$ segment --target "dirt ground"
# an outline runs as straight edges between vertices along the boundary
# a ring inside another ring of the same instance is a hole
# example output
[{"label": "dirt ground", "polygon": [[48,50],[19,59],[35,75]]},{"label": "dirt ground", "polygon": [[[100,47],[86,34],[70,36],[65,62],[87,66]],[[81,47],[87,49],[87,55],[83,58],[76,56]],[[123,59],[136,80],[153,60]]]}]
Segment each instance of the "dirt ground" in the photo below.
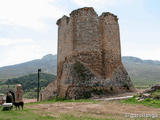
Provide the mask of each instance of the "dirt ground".
[{"label": "dirt ground", "polygon": [[[143,105],[127,104],[121,104],[119,100],[115,100],[109,101],[104,98],[101,98],[103,99],[95,103],[85,102],[59,102],[48,104],[37,104],[27,105],[28,108],[32,109],[36,112],[45,115],[50,115],[55,117],[59,117],[62,114],[68,114],[80,117],[81,116],[87,116],[100,119],[100,120],[103,119],[108,118],[116,120],[128,120],[133,119],[129,117],[131,117],[136,118],[135,115],[141,116],[146,115],[152,115],[147,119],[146,117],[142,117],[142,119],[140,120],[152,120],[152,116],[153,117],[157,118],[153,120],[160,120],[160,108],[158,108],[148,107]],[[133,93],[122,94],[117,96],[111,97],[120,97],[134,95]],[[36,99],[26,99],[25,102],[27,103],[32,102],[36,102]],[[139,117],[138,117],[139,120],[141,118]],[[136,92],[140,92],[142,91],[138,91]]]},{"label": "dirt ground", "polygon": [[25,99],[27,98],[23,99],[24,103],[32,103],[37,101],[37,99]]},{"label": "dirt ground", "polygon": [[[35,104],[31,106],[30,105],[26,107],[33,109],[37,112],[41,113],[42,114],[46,114],[57,117],[62,114],[70,114],[76,116],[82,116],[87,115],[87,116],[101,119],[105,118],[109,118],[117,120],[121,120],[130,119],[126,117],[127,114],[131,115],[136,114],[140,115],[145,114],[150,114],[157,115],[160,113],[160,109],[158,108],[147,107],[142,105],[138,105],[124,104],[119,103],[119,101],[103,101],[96,103],[85,103],[87,102],[81,103],[73,103],[69,102],[69,103],[58,102],[51,104]],[[130,117],[132,116],[127,116]],[[159,117],[158,119],[160,119]]]}]

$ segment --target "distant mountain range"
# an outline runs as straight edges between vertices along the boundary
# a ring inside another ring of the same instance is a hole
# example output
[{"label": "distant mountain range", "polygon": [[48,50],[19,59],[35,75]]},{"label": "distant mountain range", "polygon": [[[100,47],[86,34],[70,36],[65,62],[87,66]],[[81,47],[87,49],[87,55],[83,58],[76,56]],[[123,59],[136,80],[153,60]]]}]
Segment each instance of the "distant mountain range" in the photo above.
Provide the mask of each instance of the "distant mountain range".
[{"label": "distant mountain range", "polygon": [[152,86],[152,85],[160,83],[160,61],[147,60],[143,60],[139,58],[126,56],[127,57],[122,57],[122,59],[123,63],[127,70],[133,82],[136,87],[142,87],[140,88],[145,87],[143,88],[147,87]]},{"label": "distant mountain range", "polygon": [[[152,85],[160,82],[160,61],[147,60],[143,60],[139,58],[128,56],[124,56],[126,57],[122,57],[122,59],[123,63],[127,70],[130,75],[133,82],[136,86],[137,87],[144,87]],[[36,73],[38,68],[41,68],[43,73],[47,73],[56,75],[57,65],[57,55],[48,54],[41,59],[34,60],[27,62],[10,66],[2,67],[0,67],[0,81],[6,80],[7,79],[19,77],[30,74],[35,73]]]},{"label": "distant mountain range", "polygon": [[30,74],[35,73],[37,72],[38,68],[41,68],[43,73],[47,73],[56,75],[57,65],[57,55],[56,55],[49,54],[45,56],[41,59],[38,59],[23,63],[9,66],[1,67],[0,68],[0,79],[1,81],[4,80],[12,78],[15,78]]}]

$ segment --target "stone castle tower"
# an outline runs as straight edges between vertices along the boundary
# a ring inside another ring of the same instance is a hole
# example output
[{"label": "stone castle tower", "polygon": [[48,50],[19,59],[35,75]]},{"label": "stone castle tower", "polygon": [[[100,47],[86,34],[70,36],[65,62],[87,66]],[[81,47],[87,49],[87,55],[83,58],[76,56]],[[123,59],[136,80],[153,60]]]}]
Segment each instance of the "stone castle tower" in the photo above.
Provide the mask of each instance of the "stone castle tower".
[{"label": "stone castle tower", "polygon": [[[70,98],[68,99],[75,98],[73,99],[88,98],[94,96],[101,95],[105,95],[117,94],[125,92],[131,92],[135,90],[129,76],[122,63],[121,58],[120,36],[118,20],[117,16],[114,15],[108,12],[104,13],[100,16],[98,16],[94,9],[89,7],[85,7],[71,12],[70,17],[64,16],[57,21],[58,29],[58,56],[57,81],[50,83],[48,87],[42,93],[43,99],[49,98],[51,96],[57,91],[58,95],[63,98]],[[51,87],[53,87],[55,91],[51,91]]]},{"label": "stone castle tower", "polygon": [[114,15],[108,12],[104,13],[99,17],[93,8],[82,8],[71,12],[70,17],[64,16],[57,21],[58,29],[58,58],[57,81],[57,88],[59,95],[64,98],[76,98],[74,99],[90,97],[93,95],[103,94],[104,95],[119,93],[130,91],[134,91],[134,88],[131,82],[130,78],[123,65],[121,59],[120,36],[118,20],[117,16]]}]

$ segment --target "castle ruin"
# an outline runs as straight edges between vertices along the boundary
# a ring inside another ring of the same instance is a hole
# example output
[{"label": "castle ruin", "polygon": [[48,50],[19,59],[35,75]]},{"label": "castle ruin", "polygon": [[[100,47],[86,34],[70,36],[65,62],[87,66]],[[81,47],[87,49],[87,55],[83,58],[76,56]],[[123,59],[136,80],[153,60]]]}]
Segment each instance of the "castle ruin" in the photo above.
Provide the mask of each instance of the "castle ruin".
[{"label": "castle ruin", "polygon": [[63,98],[74,99],[88,98],[95,96],[105,96],[109,95],[135,91],[135,90],[129,76],[122,63],[121,58],[120,36],[118,20],[117,16],[113,14],[108,12],[104,13],[100,16],[98,16],[94,9],[89,7],[86,7],[75,10],[71,12],[70,17],[64,16],[57,21],[58,29],[58,61],[57,76],[56,87],[54,82],[49,85],[53,84],[59,96]]}]

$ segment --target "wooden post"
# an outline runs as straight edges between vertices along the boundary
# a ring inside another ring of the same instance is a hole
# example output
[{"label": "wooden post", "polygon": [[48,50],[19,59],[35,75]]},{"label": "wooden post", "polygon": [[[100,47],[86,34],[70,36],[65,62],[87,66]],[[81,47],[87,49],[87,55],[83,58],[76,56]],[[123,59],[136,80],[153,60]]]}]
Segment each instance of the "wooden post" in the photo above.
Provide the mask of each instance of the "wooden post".
[{"label": "wooden post", "polygon": [[37,103],[39,101],[39,97],[40,87],[40,75],[41,69],[38,69],[38,80],[37,93]]}]

